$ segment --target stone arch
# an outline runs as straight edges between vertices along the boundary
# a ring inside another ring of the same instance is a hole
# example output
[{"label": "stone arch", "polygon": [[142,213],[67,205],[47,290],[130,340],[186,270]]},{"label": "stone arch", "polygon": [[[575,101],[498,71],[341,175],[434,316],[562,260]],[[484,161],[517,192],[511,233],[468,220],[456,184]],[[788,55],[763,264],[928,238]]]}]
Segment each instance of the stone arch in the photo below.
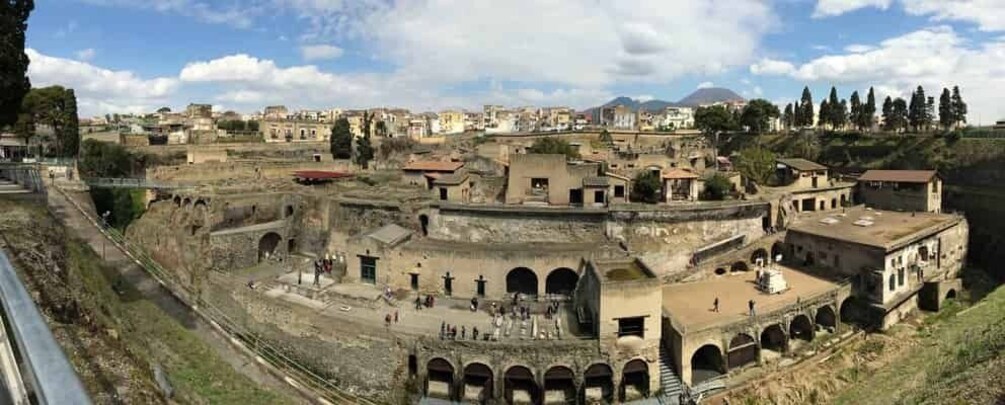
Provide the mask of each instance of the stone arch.
[{"label": "stone arch", "polygon": [[486,401],[492,398],[493,394],[494,374],[491,368],[484,363],[471,363],[464,367],[463,374],[463,387],[462,400],[472,400],[480,402]]},{"label": "stone arch", "polygon": [[536,296],[538,291],[538,277],[534,271],[525,267],[518,267],[508,271],[506,278],[506,293],[518,293],[531,296]]},{"label": "stone arch", "polygon": [[175,195],[172,200],[178,208],[179,207],[182,205],[182,198],[179,196]]},{"label": "stone arch", "polygon": [[546,371],[544,375],[544,395],[552,401],[567,403],[575,403],[576,399],[575,372],[570,368],[565,366],[553,366]]},{"label": "stone arch", "polygon": [[613,370],[608,364],[602,363],[594,363],[584,370],[584,396],[587,401],[596,400],[604,400],[610,402],[613,398]]},{"label": "stone arch", "polygon": [[719,347],[713,344],[706,344],[694,352],[691,357],[691,369],[692,373],[691,382],[692,386],[706,380],[725,374],[722,353]]},{"label": "stone arch", "polygon": [[426,396],[452,399],[452,388],[454,384],[454,366],[448,361],[439,357],[430,360],[427,364]]},{"label": "stone arch", "polygon": [[833,308],[828,305],[818,308],[814,318],[816,324],[821,327],[828,328],[836,328],[837,324],[836,321],[836,315]]},{"label": "stone arch", "polygon": [[740,272],[747,271],[750,269],[749,268],[748,264],[744,261],[740,260],[732,264],[730,268],[730,272]]},{"label": "stone arch", "polygon": [[758,263],[758,259],[762,259],[763,265],[767,265],[769,257],[766,249],[762,248],[758,248],[752,253],[750,258],[750,262],[755,265]]},{"label": "stone arch", "polygon": [[848,204],[848,199],[847,194],[842,193],[840,196],[840,203],[842,207],[846,207]]},{"label": "stone arch", "polygon": [[546,286],[545,288],[546,294],[551,294],[571,296],[577,285],[579,278],[578,274],[574,270],[563,267],[561,268],[557,268],[551,271],[546,278]]},{"label": "stone arch", "polygon": [[260,262],[267,258],[276,254],[282,237],[278,233],[272,232],[268,232],[260,238],[258,246],[258,261]]},{"label": "stone arch", "polygon": [[800,314],[793,318],[789,327],[789,334],[790,338],[803,340],[806,341],[812,341],[814,333],[814,328],[808,316],[804,314]]},{"label": "stone arch", "polygon": [[747,333],[739,333],[731,339],[727,355],[727,361],[729,369],[736,369],[757,361],[758,351],[757,341]]},{"label": "stone arch", "polygon": [[197,199],[194,204],[193,207],[196,208],[200,208],[200,207],[204,208],[208,205],[207,204],[204,200],[200,199]]},{"label": "stone arch", "polygon": [[845,299],[840,306],[840,319],[843,323],[863,325],[865,320],[864,316],[864,302],[853,296]]},{"label": "stone arch", "polygon": [[785,351],[787,343],[786,333],[784,331],[781,325],[777,324],[772,324],[764,329],[760,337],[761,345],[763,349],[772,350],[780,353]]},{"label": "stone arch", "polygon": [[428,236],[429,217],[425,214],[421,214],[418,218],[420,223],[420,228],[423,236]]},{"label": "stone arch", "polygon": [[773,261],[777,260],[778,256],[783,256],[783,258],[788,255],[788,250],[786,244],[780,241],[777,241],[772,244],[771,251],[771,260]]},{"label": "stone arch", "polygon": [[724,267],[719,267],[714,270],[714,274],[719,275],[724,275],[728,272],[727,271]]},{"label": "stone arch", "polygon": [[191,205],[192,201],[193,200],[189,197],[185,197],[182,202],[183,207],[184,206],[188,206]]},{"label": "stone arch", "polygon": [[949,300],[956,299],[957,297],[957,293],[956,289],[950,289],[946,292],[945,299],[945,300]]},{"label": "stone arch", "polygon": [[540,403],[540,398],[539,388],[536,382],[534,374],[530,369],[524,366],[517,365],[511,367],[504,372],[504,398],[509,403]]},{"label": "stone arch", "polygon": [[644,359],[634,359],[627,362],[622,369],[622,400],[627,401],[634,398],[640,397],[648,397],[651,392],[649,370],[649,365]]}]

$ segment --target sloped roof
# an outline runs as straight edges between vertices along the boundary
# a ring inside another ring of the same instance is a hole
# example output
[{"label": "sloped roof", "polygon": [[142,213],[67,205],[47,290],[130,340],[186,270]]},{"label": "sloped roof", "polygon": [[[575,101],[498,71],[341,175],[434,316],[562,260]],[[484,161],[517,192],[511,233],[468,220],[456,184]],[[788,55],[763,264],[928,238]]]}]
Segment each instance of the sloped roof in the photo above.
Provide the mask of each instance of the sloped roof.
[{"label": "sloped roof", "polygon": [[784,159],[777,159],[777,162],[794,169],[802,171],[807,171],[824,170],[828,169],[827,167],[817,163],[805,159],[799,158],[788,158]]},{"label": "sloped roof", "polygon": [[368,237],[387,245],[395,245],[408,239],[412,233],[411,231],[395,224],[388,224],[368,234]]},{"label": "sloped roof", "polygon": [[892,182],[915,183],[929,183],[938,173],[934,170],[869,170],[859,177],[859,181],[881,181]]},{"label": "sloped roof", "polygon": [[583,187],[606,187],[608,184],[608,178],[600,176],[592,176],[583,178]]},{"label": "sloped roof", "polygon": [[455,173],[442,175],[437,178],[434,182],[434,184],[439,185],[458,185],[462,183],[468,179],[468,173],[465,171],[459,171]]},{"label": "sloped roof", "polygon": [[417,161],[408,163],[402,170],[409,171],[443,171],[452,172],[457,170],[464,166],[463,162],[428,161],[427,161]]},{"label": "sloped roof", "polygon": [[700,177],[697,174],[689,170],[684,169],[680,168],[673,168],[663,174],[663,179],[696,179]]}]

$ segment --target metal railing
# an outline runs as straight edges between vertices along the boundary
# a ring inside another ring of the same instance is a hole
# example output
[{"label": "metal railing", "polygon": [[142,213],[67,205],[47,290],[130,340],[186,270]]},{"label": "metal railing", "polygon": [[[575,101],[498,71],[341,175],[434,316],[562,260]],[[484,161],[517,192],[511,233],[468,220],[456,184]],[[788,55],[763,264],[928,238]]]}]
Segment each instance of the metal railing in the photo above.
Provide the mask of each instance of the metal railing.
[{"label": "metal railing", "polygon": [[333,382],[293,359],[258,333],[236,321],[225,313],[202,299],[186,286],[178,281],[143,249],[126,241],[124,235],[114,228],[103,226],[101,221],[93,217],[70,196],[57,186],[57,191],[109,240],[175,297],[189,307],[191,311],[209,323],[221,333],[254,355],[258,362],[269,365],[282,374],[291,385],[312,392],[318,396],[319,400],[336,403],[376,404],[376,402],[344,392]]},{"label": "metal railing", "polygon": [[162,182],[150,180],[143,178],[82,178],[84,183],[91,187],[102,188],[146,188],[171,189],[191,187],[191,185],[177,182]]},{"label": "metal railing", "polygon": [[[4,252],[0,250],[0,300],[5,318],[9,323],[9,335],[22,363],[22,371],[30,384],[37,403],[44,404],[91,404],[84,387],[66,356],[58,344],[27,290],[21,282]],[[21,398],[10,398],[11,403],[21,403]]]}]

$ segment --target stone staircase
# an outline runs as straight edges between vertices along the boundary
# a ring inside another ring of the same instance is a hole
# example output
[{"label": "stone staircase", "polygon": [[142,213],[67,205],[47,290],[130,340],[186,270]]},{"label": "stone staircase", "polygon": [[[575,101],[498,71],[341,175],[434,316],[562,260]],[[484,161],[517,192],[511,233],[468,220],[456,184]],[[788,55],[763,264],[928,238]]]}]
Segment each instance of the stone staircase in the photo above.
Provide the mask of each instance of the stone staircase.
[{"label": "stone staircase", "polygon": [[18,184],[6,179],[0,178],[0,195],[19,194],[28,194],[32,191],[25,188]]},{"label": "stone staircase", "polygon": [[685,389],[680,377],[673,368],[671,356],[667,350],[661,344],[660,351],[660,384],[663,392],[659,398],[661,404],[668,405],[678,405],[679,401],[680,393]]}]

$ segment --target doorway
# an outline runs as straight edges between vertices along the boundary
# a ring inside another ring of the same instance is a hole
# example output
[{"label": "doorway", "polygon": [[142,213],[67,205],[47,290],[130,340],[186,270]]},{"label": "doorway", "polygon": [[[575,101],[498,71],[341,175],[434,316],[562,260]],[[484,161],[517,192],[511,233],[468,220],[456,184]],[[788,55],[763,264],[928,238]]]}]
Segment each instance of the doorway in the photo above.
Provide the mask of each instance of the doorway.
[{"label": "doorway", "polygon": [[569,189],[569,204],[583,204],[583,189]]},{"label": "doorway", "polygon": [[365,283],[376,284],[376,264],[377,258],[373,257],[365,256],[361,256],[360,259],[361,276],[360,277],[361,281]]},{"label": "doorway", "polygon": [[444,285],[443,283],[444,288],[444,292],[446,296],[451,296],[452,294],[452,281],[454,277],[451,276],[449,272],[448,271],[444,277],[443,275]]},{"label": "doorway", "polygon": [[476,295],[480,297],[484,297],[485,295],[486,283],[487,279],[486,281],[483,276],[480,275],[478,279],[475,280],[476,284]]}]

